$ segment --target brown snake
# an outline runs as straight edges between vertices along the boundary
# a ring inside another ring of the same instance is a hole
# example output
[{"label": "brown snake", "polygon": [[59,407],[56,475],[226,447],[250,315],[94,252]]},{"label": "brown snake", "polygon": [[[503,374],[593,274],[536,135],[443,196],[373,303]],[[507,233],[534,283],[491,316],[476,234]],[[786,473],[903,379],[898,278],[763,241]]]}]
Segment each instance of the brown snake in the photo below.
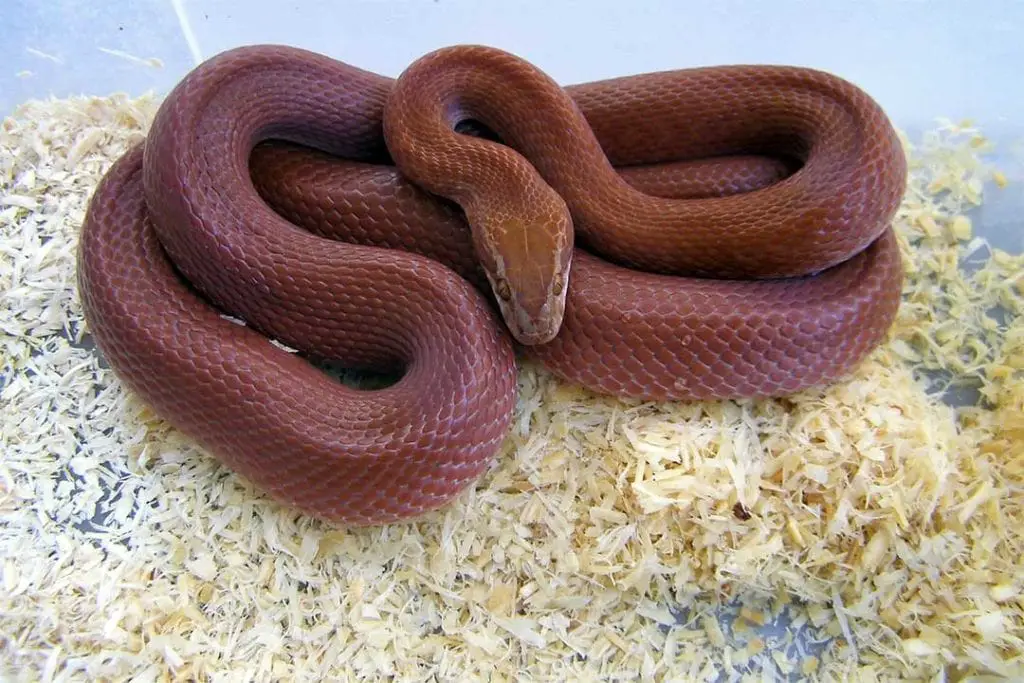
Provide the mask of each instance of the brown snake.
[{"label": "brown snake", "polygon": [[[382,523],[437,509],[478,477],[490,463],[509,428],[517,388],[512,330],[525,352],[564,379],[606,393],[656,400],[779,396],[834,380],[849,372],[884,338],[900,303],[901,260],[890,224],[904,191],[906,163],[895,132],[881,109],[861,90],[834,76],[800,67],[734,66],[657,73],[561,88],[536,68],[500,50],[467,46],[442,49],[417,61],[396,81],[296,48],[258,46],[230,50],[198,66],[165,99],[145,140],[111,167],[91,201],[79,244],[79,287],[91,332],[116,374],[158,413],[277,499],[319,517],[354,524]],[[402,375],[392,386],[372,391],[345,387],[303,358],[339,359],[348,367]],[[269,339],[303,351],[290,354]]]}]

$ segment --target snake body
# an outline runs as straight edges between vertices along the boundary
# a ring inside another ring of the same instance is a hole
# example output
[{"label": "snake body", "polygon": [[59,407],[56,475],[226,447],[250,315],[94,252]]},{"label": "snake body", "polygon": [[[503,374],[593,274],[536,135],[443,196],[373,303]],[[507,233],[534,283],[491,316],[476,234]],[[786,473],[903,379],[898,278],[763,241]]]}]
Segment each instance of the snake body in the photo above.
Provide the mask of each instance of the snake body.
[{"label": "snake body", "polygon": [[[161,415],[275,498],[314,516],[355,525],[396,521],[439,508],[481,475],[507,435],[516,398],[515,344],[560,377],[598,392],[655,400],[685,400],[786,395],[849,373],[885,336],[899,305],[902,264],[890,223],[904,191],[906,164],[897,136],[880,107],[860,89],[828,73],[795,67],[729,66],[649,74],[561,88],[534,66],[501,50],[471,46],[448,47],[419,59],[396,81],[301,49],[254,45],[221,53],[190,72],[163,101],[145,140],[112,165],[91,200],[80,238],[79,287],[90,331],[116,374]],[[349,367],[401,374],[394,385],[368,392],[337,383],[302,357],[339,360]]]}]

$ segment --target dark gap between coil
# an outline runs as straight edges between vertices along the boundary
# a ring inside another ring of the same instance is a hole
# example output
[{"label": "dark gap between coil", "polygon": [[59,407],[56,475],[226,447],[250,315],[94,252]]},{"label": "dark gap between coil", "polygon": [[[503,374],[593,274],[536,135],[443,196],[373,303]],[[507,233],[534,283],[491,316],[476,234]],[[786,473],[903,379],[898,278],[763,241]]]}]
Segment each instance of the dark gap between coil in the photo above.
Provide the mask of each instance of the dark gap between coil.
[{"label": "dark gap between coil", "polygon": [[399,368],[391,370],[374,370],[349,366],[339,361],[315,358],[301,353],[296,354],[332,379],[347,387],[357,390],[366,391],[377,391],[391,387],[398,383],[406,374],[406,368]]}]

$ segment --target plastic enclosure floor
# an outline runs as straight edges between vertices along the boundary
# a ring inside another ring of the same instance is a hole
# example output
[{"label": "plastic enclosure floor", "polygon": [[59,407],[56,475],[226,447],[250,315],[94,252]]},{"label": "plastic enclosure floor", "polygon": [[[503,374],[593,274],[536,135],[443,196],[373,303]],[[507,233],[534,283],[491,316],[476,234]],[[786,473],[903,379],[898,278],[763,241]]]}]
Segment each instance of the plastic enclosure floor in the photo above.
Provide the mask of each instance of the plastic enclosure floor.
[{"label": "plastic enclosure floor", "polygon": [[773,1],[736,1],[715,3],[524,0],[519,2],[485,3],[472,0],[350,0],[343,3],[324,0],[122,0],[100,3],[89,0],[3,0],[0,40],[8,56],[0,76],[0,117],[26,99],[79,94],[166,92],[196,63],[225,49],[251,43],[284,43],[311,49],[385,75],[397,76],[406,65],[429,50],[456,43],[482,43],[504,48],[531,60],[563,84],[659,70],[728,63],[783,63],[829,70],[862,86],[884,106],[895,124],[913,137],[936,125],[936,118],[973,119],[998,148],[993,159],[1011,183],[1005,191],[987,187],[985,205],[971,215],[977,233],[1014,254],[1024,250],[1024,105],[1020,71],[1024,61],[1024,1],[964,3],[958,0]]}]

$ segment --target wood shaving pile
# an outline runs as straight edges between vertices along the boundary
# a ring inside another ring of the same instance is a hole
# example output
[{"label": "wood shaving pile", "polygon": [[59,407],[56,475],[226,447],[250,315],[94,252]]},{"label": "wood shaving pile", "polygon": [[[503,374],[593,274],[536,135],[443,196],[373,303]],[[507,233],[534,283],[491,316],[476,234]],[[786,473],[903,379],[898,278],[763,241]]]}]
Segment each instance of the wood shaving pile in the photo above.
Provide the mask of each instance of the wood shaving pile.
[{"label": "wood shaving pile", "polygon": [[[539,368],[523,366],[515,430],[491,472],[449,508],[417,522],[357,531],[331,528],[276,505],[194,446],[125,392],[89,345],[74,284],[76,240],[89,195],[110,163],[146,130],[158,101],[120,97],[29,102],[0,128],[0,250],[3,453],[0,463],[0,672],[6,680],[130,679],[135,680],[394,678],[401,680],[759,680],[776,677],[955,680],[972,674],[1024,678],[1024,505],[1024,262],[973,237],[967,211],[981,202],[983,184],[1006,185],[1006,178],[983,163],[987,142],[970,126],[944,124],[908,149],[913,177],[897,223],[908,275],[902,311],[890,340],[847,382],[783,400],[662,404],[600,398],[557,382]],[[978,405],[956,409],[942,402],[942,393],[962,385],[979,394]]]}]

